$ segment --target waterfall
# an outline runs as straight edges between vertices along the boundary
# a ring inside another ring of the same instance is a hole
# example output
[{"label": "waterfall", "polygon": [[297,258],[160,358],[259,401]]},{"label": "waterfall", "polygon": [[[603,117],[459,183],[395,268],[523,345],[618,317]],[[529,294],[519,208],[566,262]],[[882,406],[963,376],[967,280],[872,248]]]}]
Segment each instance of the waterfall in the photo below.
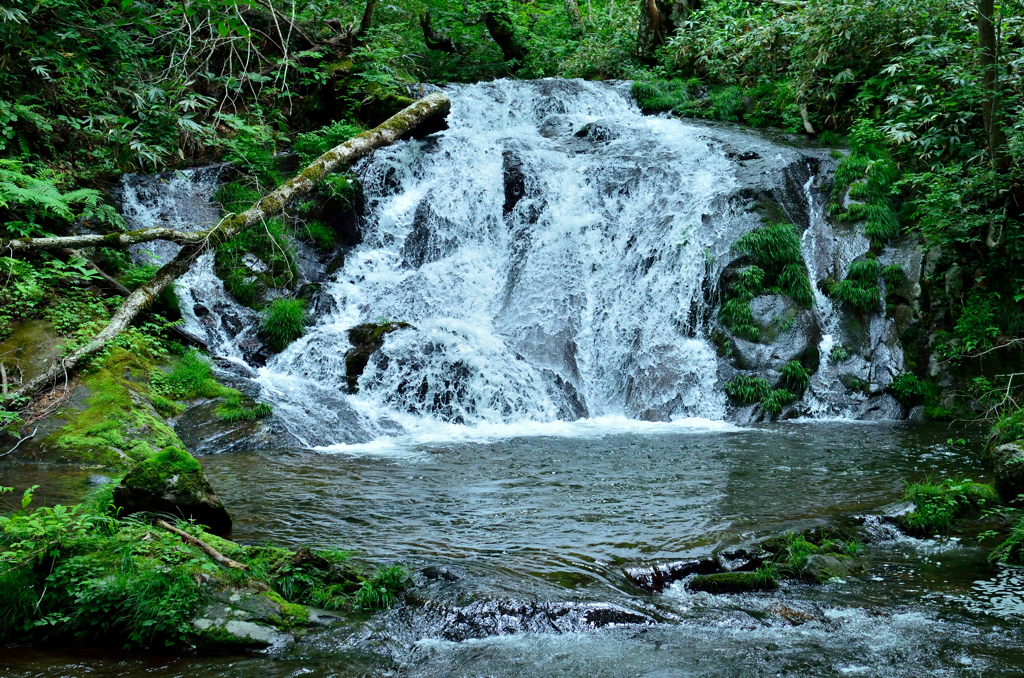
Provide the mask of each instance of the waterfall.
[{"label": "waterfall", "polygon": [[[321,283],[314,322],[305,336],[250,374],[289,431],[307,446],[361,443],[401,434],[449,438],[471,432],[560,432],[572,421],[578,428],[723,421],[730,413],[721,383],[737,373],[735,365],[710,338],[716,328],[720,276],[736,256],[731,244],[763,221],[753,209],[768,195],[803,232],[803,249],[812,283],[828,275],[842,275],[866,242],[834,233],[825,218],[820,189],[828,152],[797,147],[732,127],[642,115],[629,95],[629,84],[545,80],[529,82],[501,81],[448,87],[452,107],[447,131],[380,150],[356,166],[366,201],[360,220],[362,242],[345,253],[344,264]],[[205,338],[213,352],[242,365],[254,351],[256,314],[230,299],[206,255],[178,285],[187,328]],[[386,320],[408,322],[412,327],[389,334],[358,380],[358,393],[347,392],[345,355],[350,327]],[[846,415],[835,365],[825,356],[801,407],[812,416]],[[822,353],[827,354],[840,333],[840,313],[816,290],[814,315]],[[766,364],[754,370],[776,379],[778,366]]]},{"label": "waterfall", "polygon": [[653,420],[725,417],[725,398],[717,382],[717,357],[708,340],[709,302],[722,261],[738,234],[751,227],[751,220],[727,200],[739,185],[728,158],[700,129],[674,120],[641,116],[624,87],[562,80],[533,83],[501,82],[453,87],[450,129],[441,135],[388,148],[359,168],[366,198],[363,241],[323,290],[334,302],[313,328],[261,372],[261,382],[271,390],[283,383],[344,384],[348,327],[381,319],[410,322],[416,329],[392,334],[361,377],[359,394],[351,399],[369,425],[420,418],[466,425],[548,422],[613,416]]}]

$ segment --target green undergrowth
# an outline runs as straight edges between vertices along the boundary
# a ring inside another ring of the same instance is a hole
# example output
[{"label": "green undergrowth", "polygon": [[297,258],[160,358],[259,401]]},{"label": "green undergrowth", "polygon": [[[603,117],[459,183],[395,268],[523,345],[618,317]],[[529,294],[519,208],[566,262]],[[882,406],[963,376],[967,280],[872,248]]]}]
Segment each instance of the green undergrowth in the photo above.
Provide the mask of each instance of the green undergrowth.
[{"label": "green undergrowth", "polygon": [[998,494],[992,485],[978,483],[962,478],[949,478],[938,480],[928,478],[921,482],[908,484],[904,493],[903,500],[914,503],[914,510],[900,517],[899,522],[902,527],[912,534],[921,535],[929,535],[946,532],[959,521],[979,517],[985,509],[993,506],[999,502]]},{"label": "green undergrowth", "polygon": [[299,299],[278,299],[271,303],[262,313],[260,319],[259,334],[266,342],[269,348],[276,352],[281,352],[292,342],[302,336],[309,321],[306,301]]},{"label": "green undergrowth", "polygon": [[882,268],[873,255],[869,252],[865,259],[852,262],[850,266],[845,279],[832,285],[825,290],[831,298],[848,305],[860,313],[871,313],[879,310],[881,303],[881,292],[878,284],[882,274]]},{"label": "green undergrowth", "polygon": [[264,418],[272,414],[272,408],[264,403],[255,403],[239,391],[221,384],[214,379],[211,365],[208,359],[196,350],[191,350],[179,358],[168,372],[157,370],[152,373],[152,390],[163,406],[163,413],[167,416],[179,415],[185,408],[184,402],[200,399],[222,399],[214,413],[226,421],[238,421]]},{"label": "green undergrowth", "polygon": [[[863,120],[855,124],[849,135],[849,153],[840,164],[835,173],[835,200],[828,205],[829,214],[839,221],[850,223],[863,222],[865,234],[875,247],[882,247],[899,234],[900,224],[895,201],[896,192],[895,185],[900,176],[897,164],[886,146],[884,136],[871,121]],[[850,202],[844,209],[843,201],[847,197]]]},{"label": "green undergrowth", "polygon": [[1011,526],[1009,535],[989,556],[990,561],[1017,567],[1024,567],[1024,516],[1014,521]]},{"label": "green undergrowth", "polygon": [[676,79],[652,79],[635,81],[632,86],[632,93],[642,111],[646,113],[670,112],[680,116],[747,124],[757,128],[776,127],[791,132],[802,132],[802,121],[790,84],[784,81],[776,82],[766,82],[751,86],[707,84],[698,78]]},{"label": "green undergrowth", "polygon": [[742,236],[733,245],[734,250],[748,258],[751,264],[739,269],[737,279],[727,292],[719,317],[732,334],[753,341],[760,340],[761,331],[755,324],[749,304],[754,298],[763,294],[781,294],[789,296],[801,308],[811,308],[813,297],[800,247],[800,239],[793,224],[776,223],[763,226]]},{"label": "green undergrowth", "polygon": [[890,386],[890,388],[900,403],[906,406],[912,406],[920,403],[928,393],[928,385],[913,373],[903,373],[894,378]]},{"label": "green undergrowth", "polygon": [[810,383],[810,372],[797,360],[790,360],[780,371],[781,378],[780,383],[793,392],[801,394],[807,389]]},{"label": "green undergrowth", "polygon": [[222,567],[178,536],[135,516],[119,520],[110,512],[109,492],[84,505],[31,508],[31,488],[17,507],[5,502],[12,511],[0,516],[0,642],[84,642],[141,647],[188,646],[201,639],[190,622],[215,592],[246,589],[266,596],[280,607],[276,624],[283,628],[307,624],[309,616],[304,604],[332,610],[378,609],[393,604],[408,580],[404,570],[394,566],[370,572],[355,564],[347,552],[301,548],[295,551],[269,546],[242,546],[204,532],[185,522],[177,526],[249,568],[245,571]]},{"label": "green undergrowth", "polygon": [[242,231],[228,242],[220,243],[216,248],[214,258],[216,272],[222,279],[228,292],[243,305],[258,309],[264,307],[267,291],[273,289],[294,289],[299,280],[296,256],[289,229],[280,218],[273,218]]},{"label": "green undergrowth", "polygon": [[796,399],[796,395],[785,387],[772,388],[767,380],[762,378],[743,374],[739,374],[731,380],[725,383],[723,387],[727,395],[732,399],[742,405],[751,405],[759,402],[766,413],[773,415],[779,414],[784,407]]},{"label": "green undergrowth", "polygon": [[[337,244],[337,235],[324,223],[323,213],[338,213],[353,203],[361,187],[353,174],[343,172],[326,175],[305,198],[291,206],[285,215],[275,217],[247,229],[227,242],[218,245],[215,252],[215,271],[224,282],[228,292],[244,305],[260,310],[268,305],[268,293],[272,290],[294,290],[299,279],[295,247],[296,241],[305,241],[324,253],[333,250]],[[274,145],[267,135],[247,134],[231,140],[231,153],[226,157],[234,163],[240,177],[219,187],[212,199],[220,204],[225,215],[244,212],[295,172],[295,167],[284,168],[285,158],[274,152]],[[337,121],[320,129],[296,135],[292,150],[299,167],[305,166],[327,151],[361,133],[364,129],[354,122]]]}]

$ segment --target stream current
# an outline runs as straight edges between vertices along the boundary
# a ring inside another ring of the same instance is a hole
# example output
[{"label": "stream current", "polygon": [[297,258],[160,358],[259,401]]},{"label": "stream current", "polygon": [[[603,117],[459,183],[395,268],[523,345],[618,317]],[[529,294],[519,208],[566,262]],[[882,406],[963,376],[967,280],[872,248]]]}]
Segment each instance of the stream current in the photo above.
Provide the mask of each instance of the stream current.
[{"label": "stream current", "polygon": [[[417,584],[396,608],[311,632],[293,645],[250,655],[169,656],[78,649],[3,649],[0,667],[3,678],[38,676],[593,676],[1000,676],[1024,673],[1022,576],[987,564],[987,549],[969,538],[920,540],[901,536],[877,518],[898,510],[904,479],[957,474],[986,479],[972,452],[979,437],[942,426],[851,421],[863,403],[837,399],[836,370],[825,357],[803,403],[803,420],[764,425],[728,424],[721,363],[709,338],[715,286],[733,241],[759,223],[738,201],[744,183],[790,196],[786,208],[804,228],[805,257],[815,276],[845,269],[859,245],[837,240],[820,217],[819,171],[801,155],[751,134],[639,115],[621,86],[541,81],[454,88],[451,129],[439,136],[387,148],[358,168],[367,193],[362,242],[323,286],[310,333],[263,367],[248,367],[241,345],[252,340],[252,314],[227,297],[208,260],[199,261],[179,290],[188,324],[254,393],[271,402],[290,443],[199,457],[213,485],[235,518],[235,540],[348,548],[375,562],[405,564]],[[627,575],[631,570],[748,545],[759,537],[826,526],[859,528],[869,540],[866,573],[821,586],[788,582],[773,592],[724,595],[691,592],[680,582],[656,594],[638,588]],[[416,328],[391,335],[350,396],[341,392],[348,327],[380,319],[407,320]],[[88,489],[92,471],[3,461],[0,477],[8,485],[40,484],[39,501],[73,503]],[[861,368],[877,382],[903,367],[899,352],[878,350]],[[833,309],[820,299],[814,312],[826,349],[838,324]],[[734,157],[763,159],[744,170]]]}]

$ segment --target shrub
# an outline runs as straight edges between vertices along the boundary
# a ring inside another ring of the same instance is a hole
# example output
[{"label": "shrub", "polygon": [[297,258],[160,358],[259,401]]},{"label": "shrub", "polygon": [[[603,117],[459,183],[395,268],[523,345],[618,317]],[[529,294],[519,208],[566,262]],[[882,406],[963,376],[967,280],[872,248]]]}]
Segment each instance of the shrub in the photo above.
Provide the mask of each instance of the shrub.
[{"label": "shrub", "polygon": [[271,303],[261,316],[260,325],[260,333],[264,338],[271,349],[276,352],[282,351],[293,341],[303,335],[308,321],[306,301],[295,299],[279,299]]},{"label": "shrub", "polygon": [[861,313],[870,313],[878,310],[881,302],[881,293],[877,283],[881,273],[881,268],[876,259],[868,255],[867,258],[851,263],[846,279],[835,284],[831,289],[829,294],[833,299],[847,304]]},{"label": "shrub", "polygon": [[913,511],[901,517],[900,522],[910,533],[924,535],[945,532],[958,520],[977,517],[987,504],[998,502],[998,494],[991,485],[976,483],[968,479],[958,478],[949,478],[936,482],[929,478],[919,483],[908,483],[902,499],[913,503],[915,507]]},{"label": "shrub", "polygon": [[802,393],[809,385],[810,375],[798,360],[792,360],[783,367],[781,371],[781,382],[796,393]]},{"label": "shrub", "polygon": [[989,556],[989,560],[1005,564],[1019,567],[1024,565],[1024,517],[1016,521],[1011,528],[1011,532],[1008,538],[997,547]]},{"label": "shrub", "polygon": [[724,390],[730,397],[745,405],[749,405],[754,403],[759,402],[770,394],[771,390],[769,383],[764,379],[747,375],[741,374],[736,376],[733,380],[729,381],[724,384]]},{"label": "shrub", "polygon": [[783,223],[776,223],[761,227],[744,235],[734,243],[733,248],[737,251],[750,257],[764,272],[762,283],[764,288],[777,288],[780,293],[788,295],[799,305],[804,308],[810,308],[813,302],[813,296],[806,271],[806,267],[801,250],[800,239],[793,224]]},{"label": "shrub", "polygon": [[[253,586],[281,605],[283,626],[307,621],[309,612],[298,603],[334,610],[348,609],[356,605],[374,610],[392,605],[406,584],[406,572],[398,565],[382,569],[368,577],[350,563],[346,551],[301,548],[295,551],[267,546],[243,546],[205,533],[185,522],[177,526],[250,568],[245,572],[218,567],[202,550],[136,517],[120,520],[111,515],[109,488],[90,505],[44,507],[30,510],[33,488],[24,494],[21,509],[0,519],[0,642],[28,642],[77,638],[138,647],[187,645],[195,639],[191,621],[207,596],[199,583],[205,580],[213,587]],[[167,449],[163,462],[188,465],[187,454]],[[1,495],[12,488],[0,488]]]},{"label": "shrub", "polygon": [[772,391],[762,399],[761,404],[765,411],[773,415],[779,414],[786,405],[794,401],[796,397],[793,393],[783,388],[779,388]]},{"label": "shrub", "polygon": [[911,373],[904,373],[897,376],[893,381],[890,388],[901,403],[906,404],[913,403],[918,401],[926,395],[926,384],[915,375]]}]

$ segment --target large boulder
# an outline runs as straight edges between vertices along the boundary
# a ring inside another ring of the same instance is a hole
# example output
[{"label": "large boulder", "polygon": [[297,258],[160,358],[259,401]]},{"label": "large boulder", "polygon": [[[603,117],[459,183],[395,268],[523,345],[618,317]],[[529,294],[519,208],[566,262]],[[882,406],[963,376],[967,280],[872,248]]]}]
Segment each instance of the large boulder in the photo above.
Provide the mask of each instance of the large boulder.
[{"label": "large boulder", "polygon": [[997,446],[990,453],[994,471],[995,485],[1001,496],[1006,500],[1012,501],[1018,496],[1024,493],[1024,441],[1018,441]]},{"label": "large boulder", "polygon": [[214,492],[198,461],[187,452],[177,447],[168,447],[151,458],[142,462],[129,472],[113,491],[113,504],[124,516],[139,512],[163,513],[184,519],[192,519],[208,528],[213,534],[226,535],[231,532],[232,520],[228,512]]}]

